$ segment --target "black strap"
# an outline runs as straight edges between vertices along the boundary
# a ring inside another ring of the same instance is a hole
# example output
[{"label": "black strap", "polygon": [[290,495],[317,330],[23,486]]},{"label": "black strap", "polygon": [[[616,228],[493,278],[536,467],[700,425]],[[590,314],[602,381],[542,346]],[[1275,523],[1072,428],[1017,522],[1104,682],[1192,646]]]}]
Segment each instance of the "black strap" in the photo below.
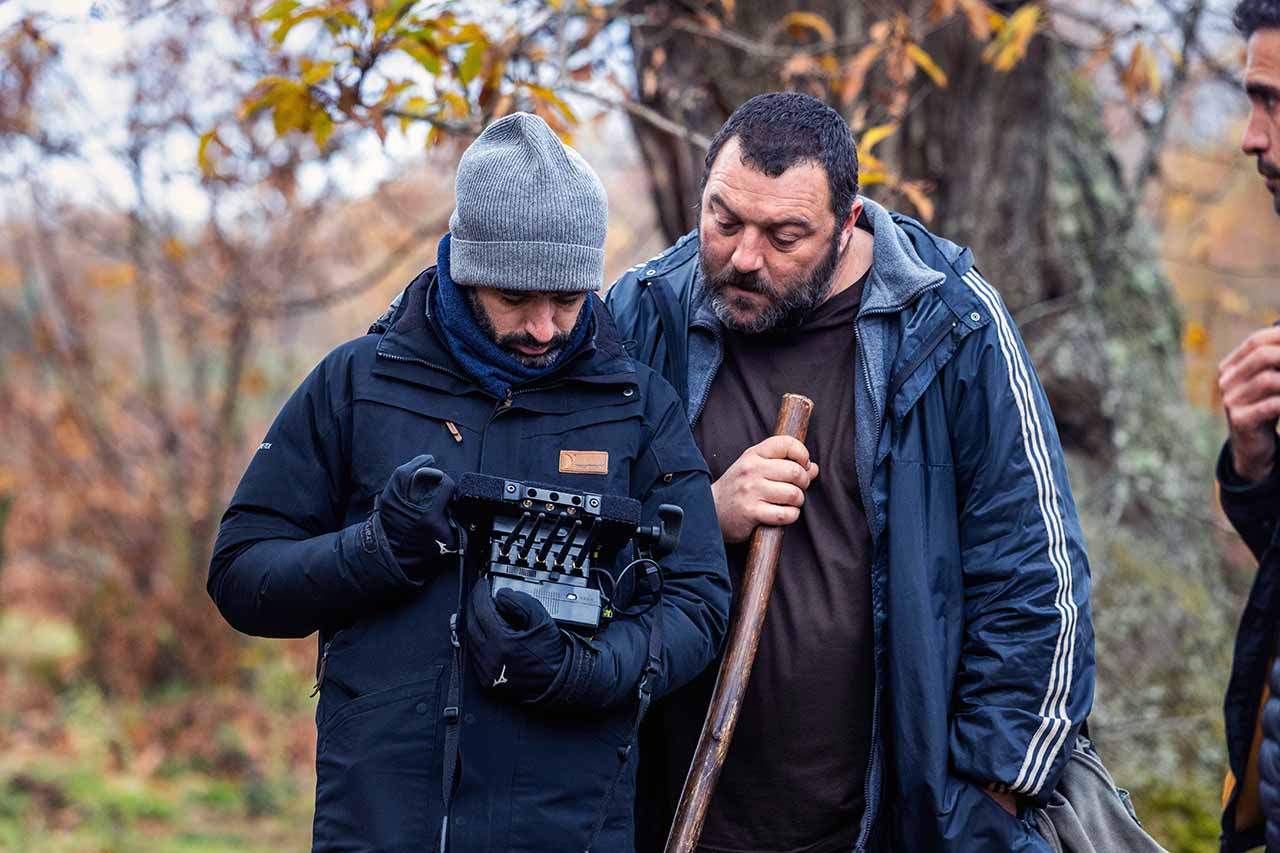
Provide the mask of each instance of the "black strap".
[{"label": "black strap", "polygon": [[446,704],[442,714],[445,725],[443,749],[442,796],[444,811],[436,853],[444,853],[447,849],[450,809],[455,787],[459,759],[461,703],[461,692],[460,675],[462,668],[461,645],[459,632],[465,592],[465,560],[467,548],[466,532],[462,525],[453,525],[458,537],[457,559],[458,563],[458,600],[456,610],[450,617],[450,640],[452,648],[452,658]]},{"label": "black strap", "polygon": [[647,660],[638,685],[638,695],[639,703],[632,729],[625,744],[618,749],[619,767],[611,781],[600,804],[597,817],[585,848],[585,853],[590,853],[605,824],[617,787],[625,774],[629,757],[638,740],[641,726],[652,699],[653,687],[661,666],[661,656],[663,611],[660,600],[649,632]]},{"label": "black strap", "polygon": [[667,348],[667,357],[663,365],[662,375],[677,392],[683,405],[687,408],[688,382],[687,357],[688,341],[687,323],[681,323],[680,303],[664,279],[648,280],[648,290],[654,299]]}]

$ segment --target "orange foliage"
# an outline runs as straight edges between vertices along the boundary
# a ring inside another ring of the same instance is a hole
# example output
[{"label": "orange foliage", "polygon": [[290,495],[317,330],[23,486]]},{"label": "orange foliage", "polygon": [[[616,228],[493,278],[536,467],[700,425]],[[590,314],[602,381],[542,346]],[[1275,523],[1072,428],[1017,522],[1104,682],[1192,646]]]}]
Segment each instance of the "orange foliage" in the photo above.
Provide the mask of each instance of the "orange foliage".
[{"label": "orange foliage", "polygon": [[1178,148],[1167,152],[1161,167],[1166,178],[1158,199],[1158,221],[1162,231],[1162,257],[1185,316],[1183,341],[1188,399],[1201,406],[1215,408],[1220,404],[1216,390],[1218,362],[1251,332],[1274,321],[1280,312],[1280,245],[1273,239],[1277,223],[1270,198],[1252,162],[1227,142],[1209,151]]}]

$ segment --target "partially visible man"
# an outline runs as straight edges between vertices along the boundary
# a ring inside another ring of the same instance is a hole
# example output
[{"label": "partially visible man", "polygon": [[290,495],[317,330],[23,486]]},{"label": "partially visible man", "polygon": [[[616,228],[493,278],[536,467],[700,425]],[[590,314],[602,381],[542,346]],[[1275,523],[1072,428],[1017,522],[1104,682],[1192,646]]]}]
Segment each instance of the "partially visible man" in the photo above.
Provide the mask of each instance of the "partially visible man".
[{"label": "partially visible man", "polygon": [[[1218,381],[1230,434],[1218,461],[1217,474],[1223,511],[1259,561],[1259,569],[1238,629],[1232,671],[1225,702],[1226,728],[1230,772],[1225,786],[1222,845],[1224,851],[1246,850],[1266,843],[1268,849],[1280,850],[1280,697],[1280,665],[1273,663],[1280,629],[1280,460],[1277,450],[1277,421],[1280,416],[1280,329],[1274,326],[1255,331],[1220,364]],[[1247,42],[1247,59],[1243,82],[1252,108],[1241,146],[1244,153],[1253,157],[1280,214],[1280,0],[1242,0],[1235,9],[1234,23]]]},{"label": "partially visible man", "polygon": [[[434,265],[414,279],[385,323],[328,354],[284,406],[250,464],[220,525],[207,588],[228,623],[247,634],[300,638],[319,631],[315,850],[478,852],[630,851],[636,752],[628,748],[643,693],[662,694],[690,680],[712,660],[725,632],[730,589],[707,474],[674,391],[648,368],[628,357],[596,292],[602,283],[607,207],[603,188],[590,168],[537,117],[517,112],[489,126],[462,156],[456,180],[456,208]],[[682,506],[686,523],[677,549],[665,561],[661,605],[583,637],[560,628],[537,598],[505,589],[492,597],[488,580],[476,577],[485,540],[474,542],[464,567],[455,555],[463,538],[447,506],[454,479],[466,471],[639,500],[645,523],[655,522],[660,503]]]},{"label": "partially visible man", "polygon": [[[711,470],[717,515],[735,577],[744,565],[747,539],[758,525],[789,525],[756,662],[730,750],[701,835],[706,853],[832,853],[836,851],[1048,851],[1025,807],[1051,795],[1092,702],[1094,669],[1088,564],[1053,419],[1029,357],[997,292],[976,269],[971,253],[857,194],[858,163],[849,127],[837,112],[807,95],[778,93],[754,97],[735,112],[713,139],[706,160],[699,227],[655,259],[628,272],[606,296],[623,335],[683,393],[696,438]],[[657,777],[644,799],[645,850],[659,849],[697,741],[715,670],[668,699],[642,743],[642,774]],[[799,392],[816,400],[806,443],[768,435],[782,393]]]}]

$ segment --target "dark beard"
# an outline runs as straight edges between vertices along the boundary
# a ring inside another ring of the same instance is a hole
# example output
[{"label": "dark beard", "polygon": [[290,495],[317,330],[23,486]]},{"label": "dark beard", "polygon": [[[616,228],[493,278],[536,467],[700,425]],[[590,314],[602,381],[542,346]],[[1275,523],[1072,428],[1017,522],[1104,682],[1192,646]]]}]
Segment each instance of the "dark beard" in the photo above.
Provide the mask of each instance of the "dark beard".
[{"label": "dark beard", "polygon": [[507,354],[526,367],[534,369],[540,369],[548,367],[554,363],[570,341],[571,332],[560,332],[553,337],[547,350],[539,355],[531,356],[515,350],[513,346],[520,345],[532,348],[540,346],[540,342],[528,333],[515,333],[499,336],[492,322],[484,310],[474,289],[469,287],[463,287],[464,292],[477,323],[486,336]]},{"label": "dark beard", "polygon": [[[1257,168],[1260,175],[1269,180],[1280,180],[1280,167],[1266,160],[1261,155],[1257,155]],[[1280,214],[1280,194],[1273,194],[1273,206],[1276,213]]]},{"label": "dark beard", "polygon": [[[782,294],[773,286],[765,282],[756,272],[740,273],[730,264],[718,275],[712,275],[706,265],[706,257],[700,256],[705,285],[710,297],[710,304],[719,321],[731,330],[744,334],[760,334],[777,329],[793,328],[801,324],[813,310],[823,303],[831,291],[834,272],[840,260],[838,232],[832,239],[828,252],[799,285],[788,289]],[[750,320],[743,322],[732,313],[733,306],[725,291],[730,286],[767,297],[771,302]]]}]

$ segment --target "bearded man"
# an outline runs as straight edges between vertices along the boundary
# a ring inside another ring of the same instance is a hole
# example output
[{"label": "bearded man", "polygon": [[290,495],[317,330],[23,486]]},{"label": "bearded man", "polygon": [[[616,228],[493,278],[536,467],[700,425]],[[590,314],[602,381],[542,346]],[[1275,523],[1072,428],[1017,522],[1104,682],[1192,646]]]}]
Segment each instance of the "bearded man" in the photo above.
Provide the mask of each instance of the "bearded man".
[{"label": "bearded man", "polygon": [[[482,853],[575,850],[630,851],[633,843],[632,805],[637,763],[631,735],[647,701],[689,681],[713,659],[725,631],[730,589],[707,474],[675,393],[662,379],[627,355],[596,292],[602,284],[608,203],[594,171],[537,116],[517,112],[490,125],[462,156],[456,180],[456,208],[434,264],[411,281],[391,313],[367,334],[332,350],[287,401],[253,458],[220,525],[207,588],[228,623],[247,634],[299,638],[318,632],[317,781],[313,849]],[[487,541],[478,535],[469,549],[449,506],[454,481],[470,472],[635,500],[643,523],[653,523],[663,502],[684,508],[684,531],[663,566],[660,601],[644,611],[583,633],[561,628],[538,598],[477,579]]]},{"label": "bearded man", "polygon": [[[710,466],[717,517],[735,582],[741,575],[749,536],[760,525],[788,526],[761,643],[733,741],[700,838],[706,853],[825,853],[850,850],[947,851],[1048,850],[1029,812],[1052,793],[1092,704],[1094,669],[1088,564],[1052,414],[1017,330],[997,292],[977,270],[971,253],[858,194],[856,147],[848,126],[837,112],[805,94],[775,93],[754,97],[735,112],[713,139],[706,157],[698,228],[657,257],[626,272],[605,299],[625,339],[682,394],[697,443]],[[642,772],[650,778],[641,799],[641,849],[659,849],[699,735],[715,668],[665,701],[642,740]],[[767,436],[783,392],[803,393],[816,402],[806,442]]]}]

